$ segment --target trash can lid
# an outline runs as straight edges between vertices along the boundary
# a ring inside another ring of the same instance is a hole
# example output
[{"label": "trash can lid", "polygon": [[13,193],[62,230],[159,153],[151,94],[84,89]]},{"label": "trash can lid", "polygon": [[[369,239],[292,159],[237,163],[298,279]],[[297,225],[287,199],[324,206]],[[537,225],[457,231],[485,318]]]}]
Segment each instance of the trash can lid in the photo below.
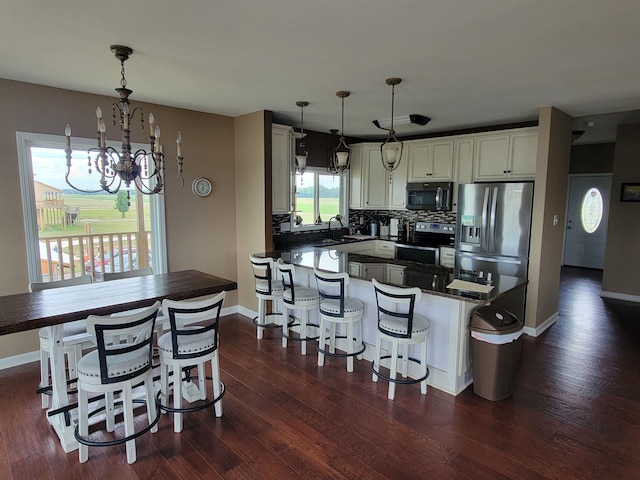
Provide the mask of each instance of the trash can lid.
[{"label": "trash can lid", "polygon": [[487,305],[479,308],[473,313],[470,324],[470,329],[477,332],[490,333],[499,335],[517,332],[523,328],[523,323],[513,314],[507,310],[501,307],[493,305]]}]

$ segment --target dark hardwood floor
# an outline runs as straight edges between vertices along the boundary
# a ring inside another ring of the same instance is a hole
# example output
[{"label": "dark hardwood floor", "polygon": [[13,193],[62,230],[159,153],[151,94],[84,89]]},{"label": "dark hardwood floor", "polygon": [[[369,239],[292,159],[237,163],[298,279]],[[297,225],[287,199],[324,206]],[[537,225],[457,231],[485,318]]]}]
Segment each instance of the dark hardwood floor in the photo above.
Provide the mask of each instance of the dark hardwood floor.
[{"label": "dark hardwood floor", "polygon": [[601,274],[597,271],[563,268],[558,322],[538,338],[525,337],[514,396],[494,403],[475,396],[471,387],[455,398],[430,387],[427,396],[420,395],[419,385],[399,385],[394,402],[386,400],[387,383],[372,383],[369,362],[356,362],[355,371],[347,375],[343,359],[328,358],[323,368],[317,367],[315,355],[301,356],[296,342],[284,350],[272,332],[259,342],[248,318],[236,314],[221,321],[221,367],[226,389],[223,418],[216,419],[212,408],[185,416],[184,432],[175,435],[169,415],[162,417],[159,432],[138,438],[138,462],[128,466],[123,447],[89,448],[89,462],[79,465],[76,451],[65,455],[45,418],[35,391],[38,379],[38,363],[0,371],[0,479],[170,479],[252,479],[316,478],[321,479],[640,479],[640,305],[600,299]]}]

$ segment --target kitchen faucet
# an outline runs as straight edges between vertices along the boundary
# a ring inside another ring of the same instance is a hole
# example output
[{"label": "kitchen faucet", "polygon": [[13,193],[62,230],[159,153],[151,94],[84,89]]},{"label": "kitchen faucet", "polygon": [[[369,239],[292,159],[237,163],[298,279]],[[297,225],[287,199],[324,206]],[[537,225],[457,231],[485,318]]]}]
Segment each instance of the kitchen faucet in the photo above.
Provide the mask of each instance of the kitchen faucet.
[{"label": "kitchen faucet", "polygon": [[328,236],[327,238],[331,239],[331,220],[336,219],[340,224],[342,228],[344,226],[342,222],[342,216],[339,214],[337,214],[329,219],[328,224]]}]

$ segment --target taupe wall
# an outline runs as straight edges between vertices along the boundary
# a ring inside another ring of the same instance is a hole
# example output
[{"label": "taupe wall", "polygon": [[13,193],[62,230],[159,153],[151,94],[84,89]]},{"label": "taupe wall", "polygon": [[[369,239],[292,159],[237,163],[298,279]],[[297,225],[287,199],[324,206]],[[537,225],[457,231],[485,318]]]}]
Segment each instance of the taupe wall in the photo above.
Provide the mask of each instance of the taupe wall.
[{"label": "taupe wall", "polygon": [[640,124],[619,125],[617,132],[615,154],[613,169],[611,197],[602,291],[611,292],[640,296],[640,255],[637,250],[640,243],[640,202],[620,202],[621,182],[640,182]]},{"label": "taupe wall", "polygon": [[[135,92],[131,100],[137,105],[141,105],[146,113],[153,112],[162,130],[166,158],[175,157],[175,135],[179,129],[184,137],[183,152],[185,159],[185,188],[178,194],[166,197],[166,221],[168,237],[168,266],[171,271],[194,268],[236,281],[236,230],[234,152],[234,120],[228,117],[135,102]],[[75,137],[95,138],[95,108],[100,105],[108,120],[114,98],[94,95],[0,79],[0,163],[2,170],[0,177],[0,213],[3,223],[0,233],[0,295],[28,291],[26,253],[17,158],[16,131],[62,135],[67,122],[71,124]],[[38,349],[37,331],[0,337],[0,358]],[[191,190],[191,181],[199,175],[213,180],[214,190],[212,196],[204,199],[195,197]],[[132,141],[146,144],[148,133],[133,125]],[[167,168],[167,182],[169,191],[175,186],[174,169]],[[108,139],[119,140],[119,132],[108,122]],[[236,292],[230,292],[226,305],[237,305]],[[83,155],[76,156],[82,162]]]},{"label": "taupe wall", "polygon": [[[564,230],[563,228],[566,204],[566,195],[570,158],[572,118],[553,107],[543,107],[539,112],[538,145],[530,253],[529,280],[525,318],[527,327],[535,328],[556,314],[558,305],[558,292]],[[553,224],[554,215],[558,216],[557,226]]]},{"label": "taupe wall", "polygon": [[601,144],[577,145],[571,148],[571,153],[570,174],[595,173],[609,173],[613,171],[615,147],[615,143],[605,143]]},{"label": "taupe wall", "polygon": [[[266,188],[266,177],[270,178],[271,160],[270,149],[266,149],[265,145],[271,145],[271,113],[264,111],[250,114],[235,118],[236,213],[238,304],[254,311],[257,310],[253,276],[248,257],[250,253],[264,252],[266,248],[267,215],[265,205],[269,205],[268,214],[270,223],[271,188]],[[271,234],[269,224],[269,244]]]}]

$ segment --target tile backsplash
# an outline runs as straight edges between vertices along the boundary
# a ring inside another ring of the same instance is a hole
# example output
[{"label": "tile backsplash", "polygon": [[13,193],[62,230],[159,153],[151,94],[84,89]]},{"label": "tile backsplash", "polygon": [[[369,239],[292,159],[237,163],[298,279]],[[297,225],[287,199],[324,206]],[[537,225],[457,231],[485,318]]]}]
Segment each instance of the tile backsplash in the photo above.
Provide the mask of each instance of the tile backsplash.
[{"label": "tile backsplash", "polygon": [[[350,209],[348,217],[349,221],[348,224],[353,225],[356,229],[360,229],[362,234],[367,234],[369,224],[373,221],[384,222],[388,225],[391,218],[401,219],[404,225],[408,222],[411,226],[417,221],[424,221],[444,223],[456,223],[456,214],[452,212],[422,211],[406,210],[356,210]],[[274,214],[272,217],[274,247],[277,249],[279,245],[302,243],[323,238],[326,236],[326,230],[320,231],[280,232],[280,224],[284,222],[289,222],[290,218],[289,214]],[[345,227],[343,233],[348,232]]]}]

